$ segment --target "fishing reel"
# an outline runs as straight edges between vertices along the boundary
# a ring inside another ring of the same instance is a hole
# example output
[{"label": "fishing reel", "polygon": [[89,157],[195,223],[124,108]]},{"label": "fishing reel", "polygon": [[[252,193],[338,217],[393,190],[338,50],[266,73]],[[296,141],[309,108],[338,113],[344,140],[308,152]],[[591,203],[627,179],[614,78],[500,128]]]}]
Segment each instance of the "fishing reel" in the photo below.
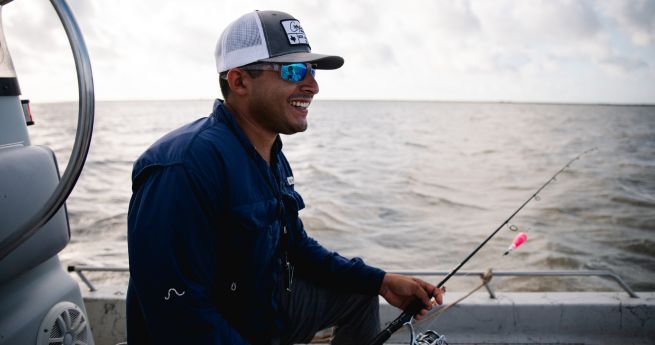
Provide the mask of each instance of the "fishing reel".
[{"label": "fishing reel", "polygon": [[425,333],[421,333],[415,334],[414,328],[411,320],[403,324],[408,327],[410,331],[410,345],[448,345],[445,335],[441,335],[434,331],[430,330],[425,331]]},{"label": "fishing reel", "polygon": [[416,338],[412,340],[412,345],[447,345],[444,335],[439,335],[436,331],[428,330],[424,333],[419,333]]}]

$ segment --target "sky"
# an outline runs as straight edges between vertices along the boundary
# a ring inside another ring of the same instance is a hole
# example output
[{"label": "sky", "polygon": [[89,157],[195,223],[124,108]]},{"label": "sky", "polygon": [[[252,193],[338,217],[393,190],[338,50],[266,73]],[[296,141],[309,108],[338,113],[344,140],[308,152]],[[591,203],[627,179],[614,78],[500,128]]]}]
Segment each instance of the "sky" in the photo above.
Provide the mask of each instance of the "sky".
[{"label": "sky", "polygon": [[[220,96],[213,54],[216,42],[225,26],[243,14],[256,9],[287,11],[299,20],[306,33],[313,52],[339,55],[345,58],[345,65],[337,71],[317,71],[320,92],[315,99],[336,100],[405,100],[655,104],[655,0],[542,0],[462,0],[456,1],[420,0],[391,1],[379,0],[305,0],[301,1],[197,0],[175,1],[149,0],[68,0],[84,35],[93,69],[96,100],[135,100],[212,99]],[[73,58],[55,12],[46,0],[16,0],[2,7],[4,31],[24,97],[36,102],[77,101],[77,88]]]}]

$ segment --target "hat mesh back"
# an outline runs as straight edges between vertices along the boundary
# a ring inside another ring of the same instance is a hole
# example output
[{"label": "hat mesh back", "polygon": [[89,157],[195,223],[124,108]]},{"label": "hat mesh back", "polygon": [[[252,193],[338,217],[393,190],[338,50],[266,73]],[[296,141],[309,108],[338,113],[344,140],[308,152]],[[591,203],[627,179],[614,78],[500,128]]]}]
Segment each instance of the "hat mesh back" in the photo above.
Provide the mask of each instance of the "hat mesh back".
[{"label": "hat mesh back", "polygon": [[238,21],[235,25],[231,26],[227,35],[225,45],[225,52],[228,53],[237,50],[254,46],[261,45],[262,43],[261,37],[259,33],[259,29],[255,18],[249,16],[243,20]]},{"label": "hat mesh back", "polygon": [[245,65],[269,57],[268,50],[265,40],[263,38],[263,30],[258,16],[256,12],[251,12],[241,17],[227,27],[221,36],[217,45],[215,53],[217,69],[219,73],[226,71],[232,68]]}]

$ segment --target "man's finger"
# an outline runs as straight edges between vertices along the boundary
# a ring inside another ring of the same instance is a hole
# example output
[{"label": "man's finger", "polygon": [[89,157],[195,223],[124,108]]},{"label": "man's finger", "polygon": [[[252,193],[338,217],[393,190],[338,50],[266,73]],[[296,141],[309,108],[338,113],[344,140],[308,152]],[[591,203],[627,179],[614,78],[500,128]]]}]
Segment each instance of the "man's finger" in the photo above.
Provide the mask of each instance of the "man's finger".
[{"label": "man's finger", "polygon": [[[415,281],[419,284],[421,288],[425,293],[429,302],[433,295],[433,289],[436,289],[436,287],[425,281],[420,279],[415,279]],[[422,299],[424,303],[425,304],[425,300]],[[429,303],[425,305],[432,305]]]},{"label": "man's finger", "polygon": [[425,306],[429,306],[431,305],[430,301],[430,297],[426,291],[419,284],[414,290],[414,295],[420,299]]},{"label": "man's finger", "polygon": [[420,279],[416,279],[416,280],[423,289],[427,291],[432,291],[435,287],[435,286],[425,281]]},{"label": "man's finger", "polygon": [[435,287],[431,292],[431,294],[434,298],[437,304],[441,305],[443,302],[443,296],[444,292],[443,288],[440,289]]}]

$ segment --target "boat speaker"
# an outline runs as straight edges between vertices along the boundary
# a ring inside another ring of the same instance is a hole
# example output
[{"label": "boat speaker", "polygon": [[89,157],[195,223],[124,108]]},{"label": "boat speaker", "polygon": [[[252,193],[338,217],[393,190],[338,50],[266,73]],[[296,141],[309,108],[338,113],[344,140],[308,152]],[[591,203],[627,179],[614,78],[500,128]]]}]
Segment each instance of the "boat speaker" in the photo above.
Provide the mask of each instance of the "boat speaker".
[{"label": "boat speaker", "polygon": [[69,302],[60,302],[53,306],[42,321],[37,340],[37,345],[87,345],[92,344],[92,340],[88,322],[84,313],[76,304]]}]

